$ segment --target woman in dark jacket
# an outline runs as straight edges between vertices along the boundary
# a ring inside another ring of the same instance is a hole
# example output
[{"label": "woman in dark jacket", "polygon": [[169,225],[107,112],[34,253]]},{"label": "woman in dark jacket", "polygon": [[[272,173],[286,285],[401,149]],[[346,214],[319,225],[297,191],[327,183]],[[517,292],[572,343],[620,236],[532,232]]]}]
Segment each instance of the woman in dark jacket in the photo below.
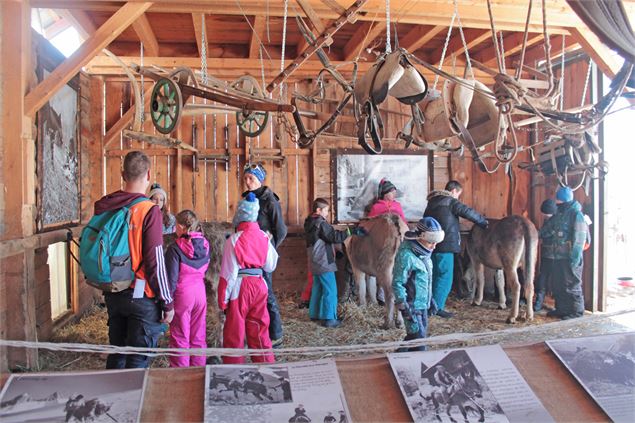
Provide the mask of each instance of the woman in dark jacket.
[{"label": "woman in dark jacket", "polygon": [[[260,207],[257,220],[260,229],[269,234],[273,245],[277,249],[287,235],[287,228],[283,218],[281,207],[279,201],[279,197],[268,187],[263,184],[266,177],[266,171],[262,165],[258,164],[247,164],[244,169],[243,180],[247,190],[241,195],[244,197],[251,191],[258,198]],[[282,345],[283,332],[282,323],[278,304],[272,288],[272,275],[269,273],[264,273],[264,278],[268,287],[268,299],[267,306],[270,317],[270,321],[269,332],[273,347],[278,347]]]},{"label": "woman in dark jacket", "polygon": [[445,239],[437,245],[432,255],[433,269],[433,298],[438,308],[437,315],[444,318],[450,318],[453,314],[443,309],[452,286],[454,262],[454,254],[460,253],[460,240],[459,217],[467,219],[482,227],[487,227],[487,220],[480,214],[458,200],[462,192],[462,187],[458,181],[451,180],[446,185],[445,190],[433,191],[427,197],[428,203],[423,217],[433,217],[439,222],[445,233]]}]

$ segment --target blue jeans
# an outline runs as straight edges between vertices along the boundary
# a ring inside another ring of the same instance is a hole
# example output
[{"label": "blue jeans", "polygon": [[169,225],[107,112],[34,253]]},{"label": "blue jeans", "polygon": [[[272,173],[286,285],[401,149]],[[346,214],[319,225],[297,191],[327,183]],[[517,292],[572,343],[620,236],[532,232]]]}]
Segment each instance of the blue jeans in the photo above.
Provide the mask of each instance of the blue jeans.
[{"label": "blue jeans", "polygon": [[[118,293],[106,293],[105,297],[108,313],[109,341],[111,345],[120,346],[143,347],[155,348],[158,344],[158,338],[162,331],[160,306],[152,299],[147,297],[132,299],[133,290],[129,289]],[[107,359],[106,369],[145,368],[149,366],[149,357],[144,355],[116,354],[110,354]]]},{"label": "blue jeans", "polygon": [[452,287],[454,262],[454,253],[436,253],[432,252],[431,258],[433,265],[433,274],[432,291],[433,297],[437,305],[438,310],[444,310],[445,304]]},{"label": "blue jeans", "polygon": [[313,283],[309,308],[309,315],[311,319],[330,320],[337,319],[337,285],[334,271],[318,275],[313,275]]}]

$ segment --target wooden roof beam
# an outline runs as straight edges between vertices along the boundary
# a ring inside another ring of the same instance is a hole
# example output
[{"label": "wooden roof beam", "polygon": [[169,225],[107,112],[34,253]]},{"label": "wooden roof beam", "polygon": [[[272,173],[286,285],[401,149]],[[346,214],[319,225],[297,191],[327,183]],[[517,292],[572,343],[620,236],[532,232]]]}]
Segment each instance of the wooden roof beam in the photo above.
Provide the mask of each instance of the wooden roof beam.
[{"label": "wooden roof beam", "polygon": [[410,52],[414,52],[422,47],[436,36],[446,30],[448,26],[438,25],[429,29],[423,26],[417,26],[410,31],[401,39],[399,44]]},{"label": "wooden roof beam", "polygon": [[327,6],[339,16],[343,14],[344,13],[346,9],[334,0],[320,0],[323,4]]},{"label": "wooden roof beam", "polygon": [[[505,59],[521,51],[524,37],[524,33],[519,32],[507,36],[503,35],[503,55]],[[486,65],[496,66],[496,55],[494,46],[493,45],[486,50],[482,51],[475,55],[475,58]],[[529,33],[527,40],[527,47],[532,46],[544,40],[543,34],[533,34]],[[490,37],[491,39],[491,32]]]},{"label": "wooden roof beam", "polygon": [[56,68],[53,72],[26,95],[24,101],[24,114],[32,116],[63,86],[85,65],[141,15],[151,6],[152,2],[136,3],[128,2],[112,16],[68,58]]},{"label": "wooden roof beam", "polygon": [[84,41],[93,35],[97,29],[96,25],[92,21],[86,12],[78,9],[55,9],[54,11],[60,16],[69,22],[77,31]]},{"label": "wooden roof beam", "polygon": [[61,15],[57,20],[46,28],[44,28],[44,34],[47,39],[53,38],[67,29],[72,25],[68,20],[64,19]]},{"label": "wooden roof beam", "polygon": [[[471,58],[473,54],[471,51],[472,49],[491,38],[491,33],[489,30],[477,29],[464,29],[464,33],[466,40],[466,45]],[[456,55],[458,57],[464,55],[464,49],[462,40],[458,32],[451,36],[446,53],[446,58]],[[441,58],[442,51],[440,50],[435,53],[434,58],[431,62],[434,66],[438,66]]]},{"label": "wooden roof beam", "polygon": [[[531,47],[527,49],[525,56],[524,64],[528,66],[534,67],[537,61],[545,60],[544,43],[544,39],[543,42]],[[562,54],[563,35],[550,36],[551,52],[551,57],[553,58]],[[564,38],[565,46],[565,52],[567,52],[578,48],[578,44],[573,37],[568,36]],[[514,67],[518,67],[519,53],[513,56],[512,62]]]},{"label": "wooden roof beam", "polygon": [[[195,35],[199,56],[199,57],[203,57],[203,45],[205,45],[207,53],[209,51],[209,42],[207,36],[207,29],[203,37],[203,33],[202,29],[203,21],[203,13],[192,13],[192,17]],[[206,55],[209,57],[209,54]]]},{"label": "wooden roof beam", "polygon": [[153,56],[151,57],[159,56],[159,45],[153,30],[150,24],[146,15],[142,14],[138,19],[131,24],[133,28],[140,40],[143,44],[144,50],[144,55]]},{"label": "wooden roof beam", "polygon": [[253,29],[250,40],[249,47],[249,58],[259,58],[259,50],[261,41],[264,35],[266,22],[264,17],[260,16],[256,16],[254,20]]},{"label": "wooden roof beam", "polygon": [[601,71],[609,78],[614,78],[620,68],[619,64],[617,62],[613,57],[611,50],[598,39],[597,36],[584,26],[585,27],[574,27],[570,29],[571,35],[575,41],[581,45],[584,50],[593,60]]},{"label": "wooden roof beam", "polygon": [[379,17],[378,20],[374,22],[365,22],[361,24],[350,39],[343,48],[344,61],[352,61],[357,57],[361,50],[371,43],[380,35],[385,31],[386,27],[385,19]]},{"label": "wooden roof beam", "polygon": [[312,24],[318,34],[324,33],[325,27],[320,18],[313,8],[310,4],[308,0],[295,0],[298,4],[305,13],[309,20]]}]

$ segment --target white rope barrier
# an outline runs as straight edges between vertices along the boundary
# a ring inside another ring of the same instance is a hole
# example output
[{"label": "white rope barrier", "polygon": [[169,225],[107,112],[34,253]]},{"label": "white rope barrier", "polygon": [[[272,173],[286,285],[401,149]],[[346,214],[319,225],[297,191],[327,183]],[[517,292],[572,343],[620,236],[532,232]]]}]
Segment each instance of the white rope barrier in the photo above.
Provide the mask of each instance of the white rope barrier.
[{"label": "white rope barrier", "polygon": [[498,337],[502,335],[517,335],[518,344],[524,342],[523,335],[537,334],[554,329],[562,330],[576,327],[582,322],[587,323],[635,312],[634,308],[623,311],[585,317],[584,320],[574,319],[533,326],[512,328],[496,331],[472,333],[455,333],[408,341],[397,341],[380,343],[328,346],[321,346],[273,349],[194,348],[189,349],[173,348],[155,348],[125,347],[78,343],[62,343],[25,341],[0,339],[0,347],[7,347],[41,349],[72,352],[106,354],[134,354],[145,355],[150,357],[191,355],[204,356],[246,356],[272,352],[277,356],[290,356],[294,355],[309,356],[320,356],[357,353],[382,353],[394,351],[400,348],[410,348],[422,346],[437,346],[460,342],[475,341],[486,341],[490,338]]}]

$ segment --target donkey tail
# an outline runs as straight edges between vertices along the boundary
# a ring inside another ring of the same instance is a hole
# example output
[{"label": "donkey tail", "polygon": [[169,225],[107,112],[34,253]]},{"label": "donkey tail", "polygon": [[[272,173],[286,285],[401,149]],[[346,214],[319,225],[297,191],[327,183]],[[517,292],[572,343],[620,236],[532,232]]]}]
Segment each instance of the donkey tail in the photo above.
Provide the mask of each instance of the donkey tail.
[{"label": "donkey tail", "polygon": [[[535,273],[537,257],[538,241],[538,233],[533,223],[525,217],[523,220],[523,224],[525,243],[525,247],[524,268],[526,276],[526,282],[525,280],[526,287],[531,286],[533,291]],[[527,301],[531,301],[533,299],[527,299]]]}]

